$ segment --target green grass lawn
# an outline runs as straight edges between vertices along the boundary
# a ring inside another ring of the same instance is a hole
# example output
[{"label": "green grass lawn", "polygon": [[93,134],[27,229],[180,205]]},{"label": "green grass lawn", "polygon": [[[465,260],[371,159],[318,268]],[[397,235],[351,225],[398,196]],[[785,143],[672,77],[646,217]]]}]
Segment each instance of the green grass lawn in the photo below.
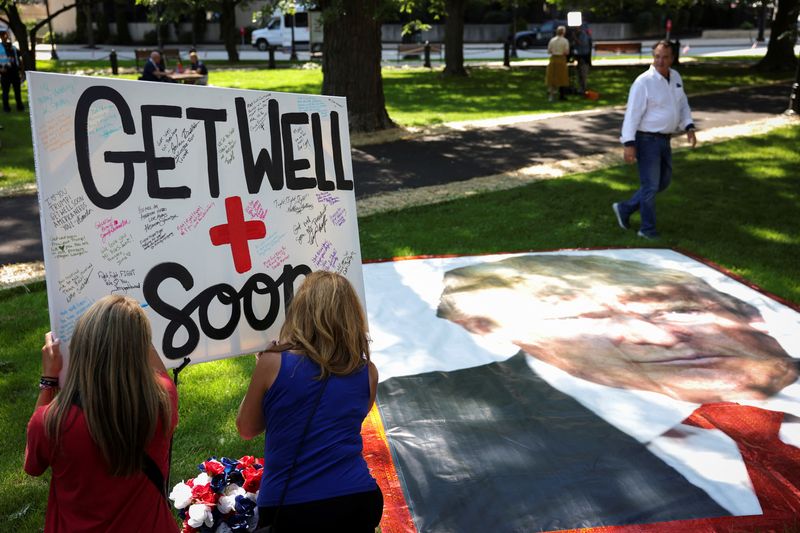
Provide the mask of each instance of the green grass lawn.
[{"label": "green grass lawn", "polygon": [[[800,124],[760,136],[739,139],[675,154],[673,187],[658,197],[659,228],[664,236],[658,247],[676,247],[706,257],[767,290],[800,305],[800,218],[800,189],[796,175],[800,164]],[[609,204],[632,193],[637,183],[635,166],[623,166],[541,182],[509,191],[480,194],[462,200],[371,216],[358,220],[364,259],[421,254],[458,254],[584,247],[638,247],[652,244],[618,228]],[[47,498],[49,477],[29,478],[22,471],[26,424],[36,399],[43,334],[49,329],[45,291],[41,283],[30,287],[0,291],[0,428],[0,449],[7,450],[0,458],[0,522],[18,533],[34,532],[40,529]],[[235,431],[234,416],[253,367],[253,357],[243,357],[189,367],[180,374],[180,422],[174,443],[172,482],[195,475],[195,465],[213,454],[237,457],[244,454],[262,455],[263,440],[242,441]]]},{"label": "green grass lawn", "polygon": [[[602,95],[597,101],[573,98],[563,102],[547,103],[543,66],[508,69],[472,68],[468,78],[443,78],[438,70],[419,68],[385,68],[383,78],[387,112],[401,126],[423,126],[455,121],[472,120],[515,115],[571,111],[625,104],[630,83],[645,68],[641,65],[633,66],[610,66],[592,69],[589,86]],[[251,68],[217,69],[211,68],[210,81],[214,86],[313,94],[321,93],[322,75],[320,68],[283,68],[274,70]],[[29,119],[27,113],[0,113],[0,123],[4,128],[0,133],[0,189],[11,189],[35,183]],[[733,87],[753,85],[787,77],[787,74],[761,74],[753,70],[748,63],[729,64],[710,61],[698,61],[681,66],[689,95]],[[41,61],[37,65],[43,71],[109,75],[108,64],[103,61]],[[125,79],[136,79],[136,74],[130,73],[118,77]],[[23,91],[27,102],[27,84]]]}]

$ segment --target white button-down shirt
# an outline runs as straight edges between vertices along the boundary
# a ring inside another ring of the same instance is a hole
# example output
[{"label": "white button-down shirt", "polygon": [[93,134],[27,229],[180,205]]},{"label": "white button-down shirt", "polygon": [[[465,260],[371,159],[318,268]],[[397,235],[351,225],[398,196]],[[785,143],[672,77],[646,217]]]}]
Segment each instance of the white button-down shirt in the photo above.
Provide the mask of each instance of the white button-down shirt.
[{"label": "white button-down shirt", "polygon": [[669,81],[663,76],[651,64],[650,69],[637,77],[630,89],[620,140],[623,144],[635,140],[636,131],[640,131],[669,134],[684,129],[693,123],[687,97],[684,91],[682,79],[676,70],[670,69]]},{"label": "white button-down shirt", "polygon": [[[700,405],[673,399],[660,393],[608,387],[577,378],[555,367],[529,356],[526,360],[530,368],[554,388],[572,397],[608,423],[639,441],[655,455],[682,475],[690,482],[703,490],[721,506],[735,516],[760,515],[762,511],[736,442],[720,430],[699,428],[681,423]],[[779,434],[781,442],[800,448],[800,383],[796,382],[766,400],[737,401],[741,404],[786,413]]]}]

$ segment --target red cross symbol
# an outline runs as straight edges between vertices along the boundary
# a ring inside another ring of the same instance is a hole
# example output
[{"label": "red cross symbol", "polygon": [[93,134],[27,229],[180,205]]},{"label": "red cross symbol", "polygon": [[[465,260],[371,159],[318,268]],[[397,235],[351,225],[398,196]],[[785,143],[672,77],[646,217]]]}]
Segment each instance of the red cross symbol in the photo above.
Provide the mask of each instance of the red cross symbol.
[{"label": "red cross symbol", "polygon": [[230,244],[236,271],[242,273],[249,271],[252,267],[248,241],[263,238],[266,234],[265,224],[259,220],[253,220],[245,222],[241,198],[235,196],[226,198],[225,203],[227,219],[228,223],[212,227],[209,231],[212,244],[216,246]]}]

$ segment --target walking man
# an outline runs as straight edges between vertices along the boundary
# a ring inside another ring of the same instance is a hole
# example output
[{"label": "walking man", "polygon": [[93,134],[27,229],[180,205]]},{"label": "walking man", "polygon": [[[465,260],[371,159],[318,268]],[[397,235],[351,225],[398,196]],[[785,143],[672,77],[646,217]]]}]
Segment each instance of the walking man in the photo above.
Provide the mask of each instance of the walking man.
[{"label": "walking man", "polygon": [[593,43],[589,29],[580,25],[575,32],[573,42],[573,50],[572,55],[576,58],[577,64],[578,83],[579,87],[580,95],[585,96],[587,88],[587,82],[589,70],[591,65],[592,47]]},{"label": "walking man", "polygon": [[666,41],[659,41],[653,48],[653,63],[649,69],[638,77],[631,86],[620,139],[624,146],[624,159],[627,164],[638,160],[640,187],[630,199],[612,204],[618,223],[624,229],[630,229],[630,216],[639,209],[642,222],[637,236],[649,239],[659,238],[656,228],[655,195],[670,186],[672,167],[670,139],[672,134],[680,129],[686,132],[688,141],[694,149],[696,145],[695,128],[681,78],[677,71],[670,68],[674,59],[671,44]]},{"label": "walking man", "polygon": [[19,51],[10,41],[6,27],[0,28],[0,84],[2,91],[2,103],[4,112],[10,112],[11,110],[9,99],[9,90],[13,87],[17,110],[24,110],[21,93],[21,83],[23,72],[23,67],[21,57]]}]

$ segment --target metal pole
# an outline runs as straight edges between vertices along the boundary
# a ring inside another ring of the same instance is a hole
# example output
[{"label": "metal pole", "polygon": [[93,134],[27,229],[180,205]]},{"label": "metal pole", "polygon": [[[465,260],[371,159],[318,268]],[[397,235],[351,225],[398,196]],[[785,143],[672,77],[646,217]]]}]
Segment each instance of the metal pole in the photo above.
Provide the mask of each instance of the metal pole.
[{"label": "metal pole", "polygon": [[426,41],[424,47],[424,67],[429,68],[431,68],[430,55],[431,49],[429,41]]},{"label": "metal pole", "polygon": [[291,48],[290,61],[297,61],[297,58],[295,42],[295,15],[293,12],[291,15]]}]

